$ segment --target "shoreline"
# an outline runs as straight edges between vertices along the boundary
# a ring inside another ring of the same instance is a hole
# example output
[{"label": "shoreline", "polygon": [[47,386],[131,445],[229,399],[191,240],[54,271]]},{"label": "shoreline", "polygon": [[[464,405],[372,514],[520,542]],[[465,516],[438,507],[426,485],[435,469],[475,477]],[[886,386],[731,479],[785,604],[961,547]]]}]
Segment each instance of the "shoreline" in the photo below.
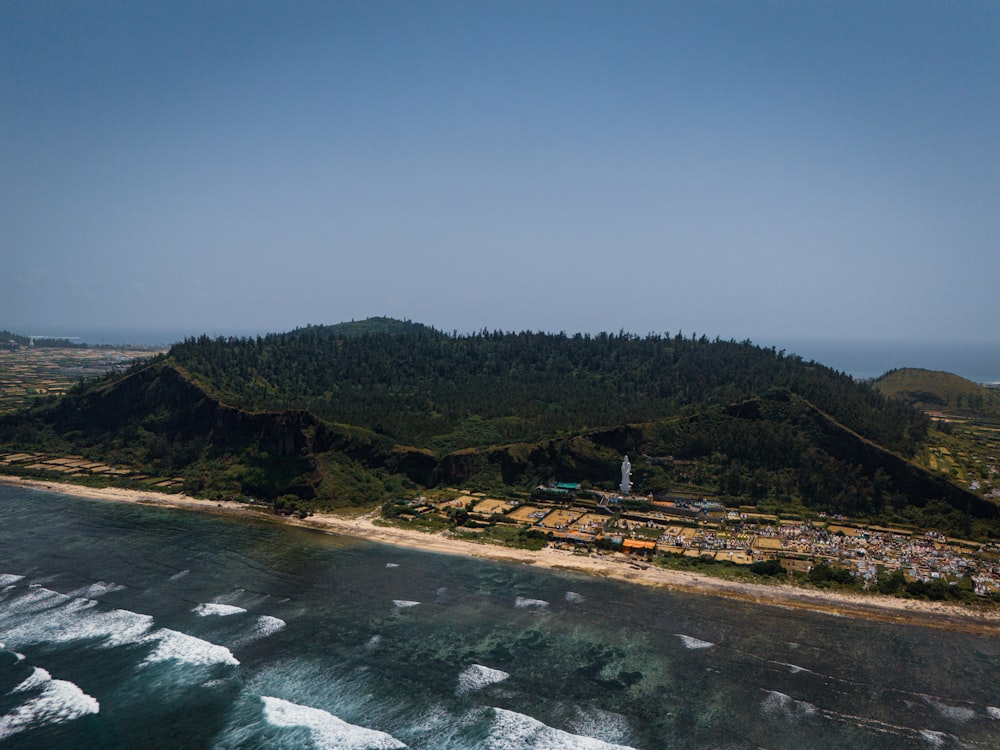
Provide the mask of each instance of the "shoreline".
[{"label": "shoreline", "polygon": [[980,610],[953,604],[898,598],[875,594],[865,595],[804,588],[786,584],[751,583],[718,578],[695,572],[670,570],[651,565],[641,568],[623,553],[583,554],[547,547],[537,551],[518,549],[448,537],[447,532],[429,533],[392,526],[376,526],[374,513],[353,518],[318,513],[305,519],[265,514],[250,506],[232,501],[204,500],[187,496],[111,487],[95,488],[52,481],[27,479],[9,475],[0,475],[1,484],[101,501],[119,502],[254,518],[380,543],[440,554],[458,555],[501,562],[527,564],[550,570],[580,573],[686,593],[716,596],[762,605],[799,609],[832,616],[851,617],[904,625],[920,626],[1000,638],[1000,609]]}]

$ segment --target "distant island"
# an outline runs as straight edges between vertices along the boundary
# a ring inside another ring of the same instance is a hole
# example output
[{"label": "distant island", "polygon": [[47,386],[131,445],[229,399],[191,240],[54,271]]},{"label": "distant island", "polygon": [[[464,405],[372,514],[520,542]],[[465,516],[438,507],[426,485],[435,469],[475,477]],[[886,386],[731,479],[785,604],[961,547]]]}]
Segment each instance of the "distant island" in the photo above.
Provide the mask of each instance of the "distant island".
[{"label": "distant island", "polygon": [[[190,338],[121,372],[81,380],[64,394],[0,417],[0,471],[17,476],[172,492],[302,517],[321,512],[369,512],[380,508],[384,522],[527,548],[559,543],[580,550],[618,550],[671,566],[738,566],[757,576],[798,575],[818,585],[863,587],[930,598],[995,597],[999,587],[988,574],[1000,537],[1000,481],[995,482],[1000,446],[1000,393],[937,372],[896,370],[869,384],[793,354],[739,342],[684,335],[583,334],[483,331],[469,335],[442,332],[410,321],[379,318],[252,338]],[[910,553],[875,559],[851,547],[851,556],[820,553],[864,537],[865,544],[898,545],[879,534],[905,538],[974,561],[923,572]],[[786,543],[790,528],[799,528],[796,550]],[[630,459],[627,486],[621,464]]]}]

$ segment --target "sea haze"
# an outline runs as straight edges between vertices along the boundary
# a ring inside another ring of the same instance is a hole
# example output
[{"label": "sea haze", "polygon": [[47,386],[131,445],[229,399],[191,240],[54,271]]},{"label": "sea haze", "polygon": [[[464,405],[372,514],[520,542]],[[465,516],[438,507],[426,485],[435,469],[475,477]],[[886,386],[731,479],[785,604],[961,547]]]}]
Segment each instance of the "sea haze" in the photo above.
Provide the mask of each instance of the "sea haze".
[{"label": "sea haze", "polygon": [[1000,643],[996,639],[787,610],[471,559],[422,553],[253,520],[85,500],[0,485],[0,744],[5,748],[426,748],[653,749],[666,748],[986,748],[1000,744]]}]

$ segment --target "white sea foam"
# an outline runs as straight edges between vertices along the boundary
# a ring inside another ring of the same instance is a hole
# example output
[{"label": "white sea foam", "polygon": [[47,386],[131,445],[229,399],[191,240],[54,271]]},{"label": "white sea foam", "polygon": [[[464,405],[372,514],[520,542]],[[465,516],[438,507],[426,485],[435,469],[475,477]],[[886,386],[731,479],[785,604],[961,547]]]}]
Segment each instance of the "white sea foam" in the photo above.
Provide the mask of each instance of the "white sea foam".
[{"label": "white sea foam", "polygon": [[511,675],[504,671],[477,664],[472,664],[459,675],[457,693],[461,695],[482,689],[488,686],[508,679]]},{"label": "white sea foam", "polygon": [[246,609],[233,605],[217,603],[199,603],[192,611],[201,616],[228,616],[238,614],[247,613]]},{"label": "white sea foam", "polygon": [[401,567],[398,565],[400,564],[388,562],[390,563],[386,563],[385,567],[388,568],[396,568]]},{"label": "white sea foam", "polygon": [[190,573],[190,570],[186,569],[178,572],[170,576],[168,580],[175,581],[180,579],[186,576]]},{"label": "white sea foam", "polygon": [[74,598],[39,587],[32,587],[8,602],[0,614],[0,625],[10,642],[17,644],[54,642],[61,643],[79,640],[100,640],[103,646],[112,647],[137,642],[146,636],[154,621],[150,616],[119,609],[104,611],[96,610],[97,602],[89,599]]},{"label": "white sea foam", "polygon": [[260,637],[267,637],[285,628],[287,624],[284,620],[276,617],[265,615],[260,615],[257,620],[255,631]]},{"label": "white sea foam", "polygon": [[24,579],[24,576],[20,575],[12,574],[0,574],[0,586],[6,586],[11,585],[20,581]]},{"label": "white sea foam", "polygon": [[499,708],[494,708],[494,720],[484,747],[490,750],[635,750],[627,746],[614,744],[590,737],[574,734],[548,726],[530,716]]},{"label": "white sea foam", "polygon": [[48,672],[36,667],[32,674],[11,692],[27,692],[41,689],[40,694],[18,706],[8,714],[0,717],[0,740],[31,727],[49,724],[61,723],[99,712],[99,704],[97,700],[84,692],[76,685],[68,681],[52,679]]},{"label": "white sea foam", "polygon": [[589,737],[601,739],[607,742],[624,742],[628,740],[631,734],[631,728],[627,718],[621,714],[592,707],[585,709],[576,706],[576,714],[569,727],[574,733]]},{"label": "white sea foam", "polygon": [[1000,720],[1000,707],[988,706],[986,708],[986,712],[989,718],[996,720]]},{"label": "white sea foam", "polygon": [[515,600],[515,606],[518,608],[546,608],[549,606],[549,602],[544,600],[517,596]]},{"label": "white sea foam", "polygon": [[689,649],[703,649],[713,647],[714,643],[702,640],[683,634],[676,634],[681,640],[684,646]]},{"label": "white sea foam", "polygon": [[127,588],[123,585],[112,582],[98,581],[87,586],[82,587],[74,591],[70,592],[70,596],[78,597],[93,598],[99,597],[106,594],[122,590]]},{"label": "white sea foam", "polygon": [[32,670],[32,674],[12,689],[11,693],[20,692],[27,692],[41,687],[45,684],[52,681],[51,675],[47,670],[37,667]]},{"label": "white sea foam", "polygon": [[819,711],[813,704],[795,699],[783,693],[776,691],[765,691],[767,694],[762,702],[761,709],[764,714],[770,717],[781,717],[787,719],[798,719],[813,716]]},{"label": "white sea foam", "polygon": [[570,591],[565,592],[565,601],[573,603],[580,603],[584,601],[584,596],[576,592]]},{"label": "white sea foam", "polygon": [[387,733],[380,731],[353,725],[323,710],[297,704],[275,697],[262,696],[265,718],[271,725],[279,727],[305,727],[311,731],[313,745],[321,750],[393,750],[407,746]]},{"label": "white sea foam", "polygon": [[381,644],[382,636],[378,634],[374,634],[376,635],[372,635],[365,645],[366,650],[372,650],[376,648]]},{"label": "white sea foam", "polygon": [[419,605],[421,603],[418,601],[402,600],[393,600],[394,606],[398,609],[404,609],[414,607]]},{"label": "white sea foam", "polygon": [[794,674],[803,673],[813,673],[813,671],[807,668],[801,667],[797,665],[789,663],[778,663],[788,667],[790,672]]},{"label": "white sea foam", "polygon": [[957,706],[946,703],[932,696],[924,696],[925,701],[930,705],[937,710],[940,715],[947,719],[958,722],[963,723],[973,719],[977,717],[977,711],[967,706]]},{"label": "white sea foam", "polygon": [[930,745],[934,747],[943,747],[948,739],[948,734],[941,732],[927,729],[919,730],[919,734],[922,739]]},{"label": "white sea foam", "polygon": [[257,617],[251,630],[235,641],[234,646],[242,646],[260,640],[280,631],[286,627],[286,622],[280,618],[264,615]]},{"label": "white sea foam", "polygon": [[156,631],[148,636],[146,641],[157,643],[155,650],[144,659],[140,666],[171,660],[197,665],[225,664],[238,667],[239,663],[228,648],[173,630],[164,628]]}]

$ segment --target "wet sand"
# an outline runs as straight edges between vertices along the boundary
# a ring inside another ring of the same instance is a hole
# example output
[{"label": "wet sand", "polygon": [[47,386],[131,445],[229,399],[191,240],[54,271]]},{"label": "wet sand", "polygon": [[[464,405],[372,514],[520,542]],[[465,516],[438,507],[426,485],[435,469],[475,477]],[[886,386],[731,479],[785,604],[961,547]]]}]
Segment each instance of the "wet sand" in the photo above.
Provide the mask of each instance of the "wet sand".
[{"label": "wet sand", "polygon": [[1000,637],[1000,609],[904,599],[873,594],[851,594],[799,587],[789,584],[763,584],[732,581],[693,572],[669,570],[635,561],[620,553],[585,554],[548,547],[538,551],[508,548],[487,543],[453,538],[447,532],[427,533],[399,527],[376,525],[377,514],[370,514],[353,518],[328,514],[316,514],[305,519],[275,516],[255,507],[236,502],[203,500],[180,494],[168,494],[117,488],[94,488],[0,475],[0,483],[93,499],[266,519],[311,529],[442,554],[452,554],[585,573],[643,585],[663,587],[679,591],[719,596],[765,605],[801,609],[838,616],[854,617]]}]

